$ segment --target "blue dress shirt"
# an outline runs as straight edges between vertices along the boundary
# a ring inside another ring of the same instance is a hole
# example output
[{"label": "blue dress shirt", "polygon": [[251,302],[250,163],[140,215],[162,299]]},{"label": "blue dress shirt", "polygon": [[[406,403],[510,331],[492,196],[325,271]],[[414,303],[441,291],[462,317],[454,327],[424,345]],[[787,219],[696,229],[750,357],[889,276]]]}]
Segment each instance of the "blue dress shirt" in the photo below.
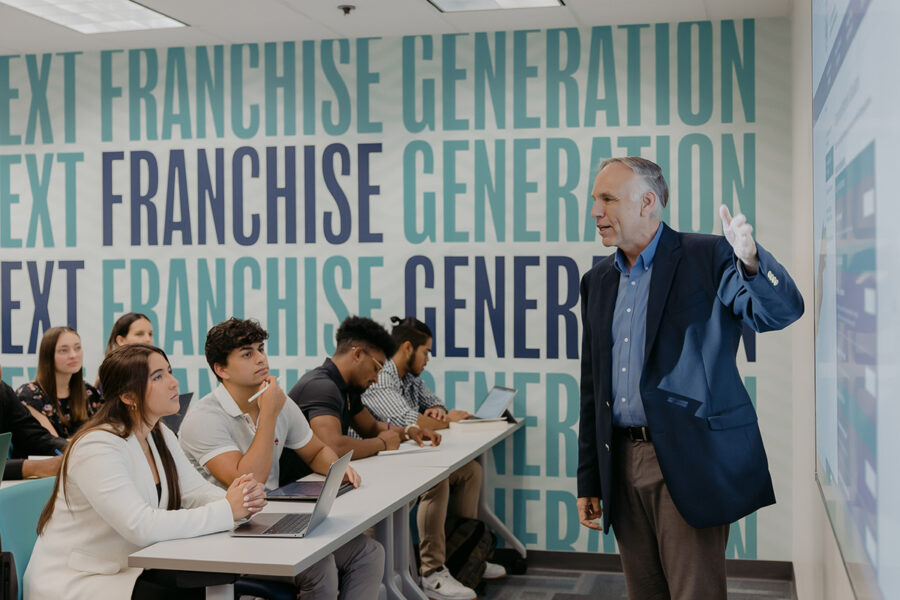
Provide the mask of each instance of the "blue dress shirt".
[{"label": "blue dress shirt", "polygon": [[619,284],[612,325],[612,383],[614,401],[612,407],[613,425],[617,427],[646,426],[647,422],[640,393],[640,386],[645,344],[647,310],[653,261],[663,227],[661,223],[654,237],[638,258],[634,266],[629,270],[624,254],[621,250],[616,250],[615,267],[620,273]]}]

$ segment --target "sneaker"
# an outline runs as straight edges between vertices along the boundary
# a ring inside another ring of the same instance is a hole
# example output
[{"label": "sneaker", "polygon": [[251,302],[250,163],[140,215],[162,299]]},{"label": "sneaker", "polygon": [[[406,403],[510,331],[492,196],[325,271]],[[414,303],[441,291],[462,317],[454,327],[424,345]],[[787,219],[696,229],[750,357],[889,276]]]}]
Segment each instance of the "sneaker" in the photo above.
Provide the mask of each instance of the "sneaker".
[{"label": "sneaker", "polygon": [[476,593],[471,589],[463,585],[453,577],[445,567],[442,566],[429,575],[422,577],[422,587],[425,594],[430,600],[476,600]]},{"label": "sneaker", "polygon": [[488,580],[500,579],[506,577],[507,573],[503,566],[495,563],[486,562],[486,567],[482,577],[483,579]]}]

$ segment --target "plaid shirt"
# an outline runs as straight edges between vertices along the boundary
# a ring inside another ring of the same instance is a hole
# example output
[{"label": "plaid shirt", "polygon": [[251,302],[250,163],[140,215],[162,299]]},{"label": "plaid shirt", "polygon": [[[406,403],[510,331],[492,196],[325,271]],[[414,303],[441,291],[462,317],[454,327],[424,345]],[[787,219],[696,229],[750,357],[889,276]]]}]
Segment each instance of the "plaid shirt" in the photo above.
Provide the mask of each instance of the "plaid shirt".
[{"label": "plaid shirt", "polygon": [[370,386],[362,396],[362,402],[379,421],[385,422],[389,419],[392,424],[403,427],[416,423],[419,414],[432,407],[443,407],[441,400],[427,388],[420,378],[408,372],[401,380],[393,359],[388,359],[380,373],[378,382]]}]

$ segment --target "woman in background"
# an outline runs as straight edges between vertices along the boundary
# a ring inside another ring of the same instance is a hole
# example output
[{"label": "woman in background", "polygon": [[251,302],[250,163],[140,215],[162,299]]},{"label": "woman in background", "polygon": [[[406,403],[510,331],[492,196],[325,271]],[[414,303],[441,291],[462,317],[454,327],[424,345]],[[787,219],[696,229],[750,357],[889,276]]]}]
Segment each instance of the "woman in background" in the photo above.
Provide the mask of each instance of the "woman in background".
[{"label": "woman in background", "polygon": [[103,401],[97,389],[84,382],[82,373],[83,363],[83,354],[80,337],[74,329],[65,326],[51,328],[45,332],[39,348],[36,380],[23,385],[17,391],[17,396],[30,409],[32,413],[51,434],[59,437],[70,438],[88,418],[98,410]]},{"label": "woman in background", "polygon": [[134,344],[115,349],[100,366],[100,378],[107,393],[106,402],[71,442],[63,457],[59,478],[38,523],[38,537],[24,577],[25,599],[63,598],[204,598],[204,588],[179,589],[171,572],[127,567],[128,555],[159,541],[198,536],[231,529],[236,521],[261,510],[266,503],[264,486],[243,474],[225,491],[207,482],[187,461],[174,434],[158,420],[179,409],[177,384],[165,354],[158,348],[143,344]]},{"label": "woman in background", "polygon": [[147,316],[141,313],[130,312],[123,315],[117,319],[112,328],[105,351],[107,355],[117,347],[134,343],[142,343],[152,345],[154,344],[152,323]]}]

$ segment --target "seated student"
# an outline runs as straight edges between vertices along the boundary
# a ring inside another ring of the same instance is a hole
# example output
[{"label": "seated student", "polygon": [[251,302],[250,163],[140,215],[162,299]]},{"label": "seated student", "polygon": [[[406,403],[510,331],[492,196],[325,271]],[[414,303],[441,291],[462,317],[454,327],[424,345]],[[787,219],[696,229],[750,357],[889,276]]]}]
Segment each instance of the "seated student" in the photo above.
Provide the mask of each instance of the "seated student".
[{"label": "seated student", "polygon": [[[13,390],[4,382],[0,381],[0,433],[12,433],[12,458],[8,459],[3,474],[3,480],[15,480],[31,477],[47,477],[56,475],[61,461],[61,453],[66,447],[66,440],[52,435],[32,416],[19,400]],[[50,456],[54,458],[28,461],[27,457],[36,455]]]},{"label": "seated student", "polygon": [[84,382],[82,373],[83,355],[80,336],[73,329],[64,326],[51,328],[44,333],[39,349],[36,380],[18,387],[17,394],[20,400],[28,406],[35,417],[54,436],[70,438],[86,420],[98,410],[102,403],[102,398],[94,387]]},{"label": "seated student", "polygon": [[[332,358],[326,358],[323,364],[304,374],[289,392],[289,396],[302,410],[315,434],[340,455],[353,450],[353,459],[368,457],[382,450],[395,450],[403,440],[412,439],[421,445],[427,439],[436,445],[440,443],[440,435],[430,430],[416,427],[392,427],[387,423],[376,420],[360,400],[362,392],[376,381],[387,357],[393,355],[394,343],[389,333],[379,324],[369,318],[350,316],[341,323],[336,334],[337,348]],[[359,438],[348,436],[351,425]]]},{"label": "seated student", "polygon": [[179,410],[178,388],[166,355],[158,348],[137,343],[114,351],[102,362],[99,372],[108,400],[73,438],[63,458],[59,478],[38,522],[38,538],[24,576],[24,597],[29,600],[53,598],[204,598],[203,588],[188,591],[174,587],[172,573],[128,567],[128,555],[159,541],[198,536],[231,529],[236,521],[260,510],[266,504],[264,487],[248,475],[240,476],[226,492],[204,480],[185,457],[174,434],[158,420]]},{"label": "seated student", "polygon": [[[378,382],[370,386],[362,396],[362,402],[377,419],[405,426],[414,426],[421,413],[441,421],[456,421],[473,416],[466,411],[446,409],[437,396],[430,391],[419,377],[429,360],[433,337],[430,328],[424,323],[412,317],[402,320],[392,317],[394,325],[391,334],[397,349],[380,372]],[[419,532],[422,582],[427,595],[442,598],[454,598],[445,582],[440,591],[434,589],[442,579],[452,578],[444,566],[446,555],[445,522],[448,510],[461,517],[477,518],[479,497],[483,475],[481,465],[474,461],[463,466],[438,485],[421,495],[417,515],[417,523]],[[488,562],[482,577],[486,579],[496,579],[506,576],[503,566]],[[465,597],[461,591],[459,597]]]},{"label": "seated student", "polygon": [[[232,318],[212,327],[208,332],[205,347],[206,359],[221,385],[211,393],[192,403],[179,430],[180,442],[190,460],[209,481],[226,486],[242,473],[251,473],[271,489],[279,486],[279,457],[285,447],[293,451],[316,472],[325,474],[338,456],[313,433],[301,411],[292,402],[285,402],[286,396],[274,377],[270,377],[264,342],[269,336],[256,321]],[[361,534],[299,575],[297,582],[303,598],[337,598],[340,578],[340,597],[352,599],[377,598],[384,567],[384,551],[380,544]],[[355,470],[348,468],[347,475],[356,487],[361,480]],[[267,384],[268,388],[253,401],[248,401]]]},{"label": "seated student", "polygon": [[153,328],[149,317],[141,313],[129,312],[119,317],[112,327],[106,348],[105,354],[108,354],[117,347],[134,343],[153,344]]}]

